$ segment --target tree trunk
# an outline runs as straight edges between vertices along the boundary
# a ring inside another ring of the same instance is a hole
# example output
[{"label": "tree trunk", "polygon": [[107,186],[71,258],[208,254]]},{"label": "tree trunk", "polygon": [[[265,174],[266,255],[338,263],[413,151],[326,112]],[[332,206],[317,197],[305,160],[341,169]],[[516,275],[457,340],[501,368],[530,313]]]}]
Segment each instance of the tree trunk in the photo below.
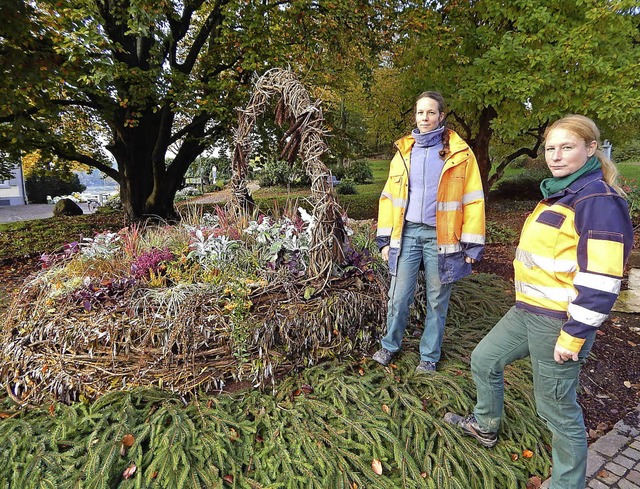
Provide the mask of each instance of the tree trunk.
[{"label": "tree trunk", "polygon": [[118,137],[113,145],[108,148],[116,159],[120,176],[120,195],[126,219],[133,222],[145,219],[174,220],[178,217],[174,205],[174,197],[189,166],[202,151],[202,145],[194,142],[184,142],[173,163],[168,168],[164,160],[169,142],[158,142],[162,137],[162,120],[160,114],[149,112],[139,119],[136,127],[128,127],[118,132]]},{"label": "tree trunk", "polygon": [[493,133],[491,126],[491,122],[497,115],[496,110],[491,106],[482,109],[478,123],[478,131],[476,136],[471,142],[471,147],[476,157],[482,180],[484,194],[486,199],[489,190],[488,181],[491,168],[491,162],[489,154],[490,143]]}]

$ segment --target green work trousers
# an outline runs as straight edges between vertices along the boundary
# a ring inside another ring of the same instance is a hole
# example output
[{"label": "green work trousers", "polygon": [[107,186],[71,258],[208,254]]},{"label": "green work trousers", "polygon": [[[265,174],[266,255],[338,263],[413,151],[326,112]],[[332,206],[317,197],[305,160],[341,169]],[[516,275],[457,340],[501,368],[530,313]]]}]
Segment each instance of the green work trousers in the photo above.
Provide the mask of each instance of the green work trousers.
[{"label": "green work trousers", "polygon": [[585,489],[587,453],[587,440],[582,410],[577,401],[577,389],[580,367],[589,352],[595,337],[595,330],[586,340],[579,354],[579,362],[569,361],[559,364],[554,361],[553,351],[564,321],[530,313],[513,306],[475,348],[471,357],[471,368],[477,391],[477,402],[473,412],[481,428],[494,432],[498,431],[503,410],[504,386],[504,367],[516,360],[529,356],[532,362],[534,393],[538,415],[545,420],[552,434],[552,453],[553,463],[551,489]]}]

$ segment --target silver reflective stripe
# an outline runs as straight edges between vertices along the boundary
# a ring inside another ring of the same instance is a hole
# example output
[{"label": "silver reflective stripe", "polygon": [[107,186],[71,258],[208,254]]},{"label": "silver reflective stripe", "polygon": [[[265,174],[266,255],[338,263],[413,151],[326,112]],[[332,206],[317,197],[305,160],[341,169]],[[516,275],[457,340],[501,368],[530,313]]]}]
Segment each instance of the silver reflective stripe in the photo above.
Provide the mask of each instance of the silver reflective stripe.
[{"label": "silver reflective stripe", "polygon": [[485,242],[485,235],[466,233],[462,233],[461,237],[461,241],[469,243],[482,244],[486,243]]},{"label": "silver reflective stripe", "polygon": [[461,245],[458,242],[457,244],[445,245],[438,246],[438,253],[443,254],[447,254],[461,251],[462,249]]},{"label": "silver reflective stripe", "polygon": [[395,248],[399,248],[400,246],[400,239],[391,239],[390,242],[390,247]]},{"label": "silver reflective stripe", "polygon": [[453,211],[461,209],[461,203],[457,201],[452,201],[448,202],[437,202],[437,210],[440,211]]},{"label": "silver reflective stripe", "polygon": [[601,291],[608,292],[614,294],[619,294],[622,280],[601,275],[584,272],[578,272],[574,278],[574,286],[578,285]]},{"label": "silver reflective stripe", "polygon": [[570,304],[567,311],[570,317],[574,320],[587,325],[595,327],[599,327],[606,319],[608,315],[596,312],[575,304]]},{"label": "silver reflective stripe", "polygon": [[475,190],[477,191],[470,192],[463,195],[462,202],[464,204],[466,204],[470,202],[478,200],[482,200],[484,198],[484,194],[482,190]]},{"label": "silver reflective stripe", "polygon": [[376,235],[379,236],[390,236],[393,228],[389,227],[390,228],[378,228],[377,231]]},{"label": "silver reflective stripe", "polygon": [[386,198],[391,201],[393,206],[396,207],[403,207],[403,209],[406,205],[406,199],[398,198],[394,197],[391,193],[387,192],[382,192],[381,196]]},{"label": "silver reflective stripe", "polygon": [[533,297],[545,299],[557,302],[564,302],[568,303],[576,298],[576,294],[574,290],[560,287],[550,287],[531,284],[520,281],[515,281],[515,290],[520,293]]},{"label": "silver reflective stripe", "polygon": [[548,258],[517,248],[516,253],[516,260],[520,262],[528,268],[532,268],[536,267],[551,272],[561,272],[568,273],[577,271],[578,267],[576,261],[570,260],[561,260],[553,258]]}]

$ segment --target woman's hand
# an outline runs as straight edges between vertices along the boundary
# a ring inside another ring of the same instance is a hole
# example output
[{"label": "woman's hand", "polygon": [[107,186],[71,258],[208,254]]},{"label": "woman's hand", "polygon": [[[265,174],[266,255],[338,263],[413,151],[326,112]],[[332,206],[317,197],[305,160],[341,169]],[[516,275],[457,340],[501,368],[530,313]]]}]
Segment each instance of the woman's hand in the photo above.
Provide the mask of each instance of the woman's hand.
[{"label": "woman's hand", "polygon": [[573,352],[563,347],[556,344],[554,351],[554,359],[558,364],[562,364],[566,361],[570,360],[577,361],[579,360],[578,354],[577,352]]},{"label": "woman's hand", "polygon": [[388,246],[383,247],[380,252],[382,257],[384,261],[388,261],[389,259],[389,248],[391,248],[387,245]]}]

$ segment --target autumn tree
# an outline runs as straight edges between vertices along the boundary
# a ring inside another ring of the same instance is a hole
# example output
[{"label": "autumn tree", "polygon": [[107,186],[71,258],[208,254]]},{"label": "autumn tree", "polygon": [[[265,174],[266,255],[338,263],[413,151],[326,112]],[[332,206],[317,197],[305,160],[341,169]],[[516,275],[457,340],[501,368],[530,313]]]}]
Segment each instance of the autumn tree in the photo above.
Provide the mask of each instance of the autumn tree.
[{"label": "autumn tree", "polygon": [[[395,70],[397,83],[390,86],[396,99],[398,91],[403,95],[408,120],[415,96],[425,90],[439,90],[445,95],[451,111],[449,121],[471,145],[478,159],[486,190],[499,177],[508,163],[521,155],[536,156],[544,130],[549,122],[568,113],[579,113],[593,117],[605,130],[640,118],[640,92],[637,88],[640,77],[640,55],[639,14],[635,0],[587,0],[583,2],[569,2],[562,0],[521,0],[510,2],[494,0],[406,2],[400,14],[397,28],[398,42],[390,52],[387,70]],[[511,150],[495,163],[496,173],[490,178],[491,163],[490,148],[496,141],[513,146]]]},{"label": "autumn tree", "polygon": [[[131,220],[146,216],[175,217],[173,198],[189,166],[205,149],[230,136],[235,115],[254,73],[264,71],[271,66],[288,64],[311,71],[323,69],[314,61],[328,59],[330,51],[343,46],[365,46],[376,17],[371,2],[338,0],[328,3],[311,0],[284,1],[280,0],[5,0],[0,8],[3,19],[0,34],[0,65],[3,75],[0,87],[0,149],[16,154],[37,149],[43,154],[78,162],[101,171],[118,182],[125,212]],[[174,158],[166,158],[169,147],[176,148]]]}]

